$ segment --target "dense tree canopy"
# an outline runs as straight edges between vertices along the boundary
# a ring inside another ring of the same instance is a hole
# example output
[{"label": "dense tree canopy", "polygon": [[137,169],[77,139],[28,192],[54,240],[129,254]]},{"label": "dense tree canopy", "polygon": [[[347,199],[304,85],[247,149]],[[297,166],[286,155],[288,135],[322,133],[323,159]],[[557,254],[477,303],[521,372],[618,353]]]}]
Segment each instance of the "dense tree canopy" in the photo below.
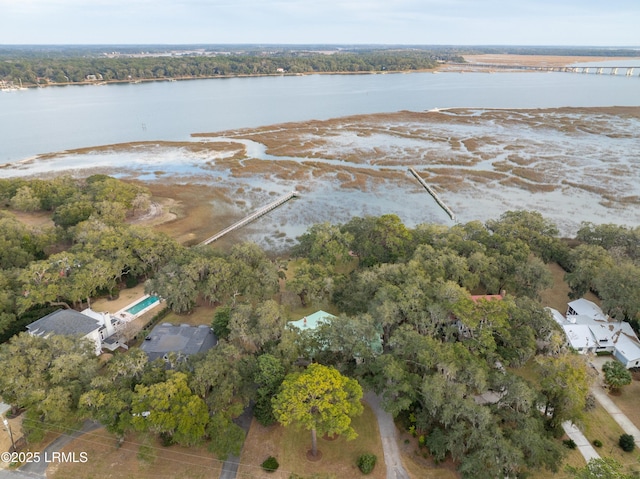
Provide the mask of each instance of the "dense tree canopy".
[{"label": "dense tree canopy", "polygon": [[[0,214],[0,334],[12,334],[50,305],[84,308],[97,296],[115,295],[125,282],[147,280],[146,290],[161,295],[174,312],[183,314],[206,302],[215,309],[209,318],[221,342],[207,353],[179,361],[151,363],[136,347],[115,356],[99,369],[93,354],[71,338],[41,339],[22,334],[0,347],[0,367],[11,372],[0,377],[0,395],[14,406],[28,408],[27,426],[62,422],[65,417],[97,419],[120,438],[133,429],[160,435],[168,442],[194,444],[206,439],[218,457],[239,453],[245,433],[234,421],[249,404],[255,404],[255,416],[262,422],[297,423],[315,432],[354,434],[347,417],[358,412],[362,384],[380,394],[384,407],[401,421],[410,423],[436,460],[453,459],[464,478],[516,476],[532,469],[557,469],[563,450],[553,435],[563,420],[578,420],[584,412],[590,377],[581,356],[567,353],[561,331],[540,302],[539,293],[551,284],[546,261],[560,261],[568,268],[567,281],[575,298],[593,290],[601,296],[603,308],[613,317],[634,321],[640,309],[635,229],[585,224],[571,250],[557,238],[557,228],[536,212],[509,212],[486,224],[476,221],[451,227],[425,224],[409,229],[396,215],[356,218],[342,225],[321,224],[311,227],[293,250],[294,259],[274,259],[253,243],[237,243],[226,252],[207,247],[188,248],[153,230],[125,224],[124,219],[148,201],[146,190],[98,174],[83,181],[63,177],[50,180],[0,180],[0,197],[8,209],[28,211],[37,208],[49,211],[59,225],[39,230],[26,226],[5,210]],[[296,312],[326,307],[336,315],[314,330],[301,332],[285,327]],[[527,382],[518,375],[524,367],[537,381]],[[334,403],[321,401],[336,392]],[[324,384],[331,392],[313,389]]]}]

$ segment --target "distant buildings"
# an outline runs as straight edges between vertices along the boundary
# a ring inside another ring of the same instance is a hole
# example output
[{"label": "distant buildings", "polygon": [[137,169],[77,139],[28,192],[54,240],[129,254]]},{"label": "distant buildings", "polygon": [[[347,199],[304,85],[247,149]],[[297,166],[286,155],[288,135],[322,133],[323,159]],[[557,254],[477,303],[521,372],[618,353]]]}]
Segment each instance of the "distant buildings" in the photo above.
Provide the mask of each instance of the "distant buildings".
[{"label": "distant buildings", "polygon": [[596,304],[583,298],[568,303],[566,317],[556,310],[548,307],[556,322],[563,328],[569,345],[578,352],[582,354],[595,353],[612,353],[614,357],[628,368],[640,367],[640,341],[629,324],[625,322],[612,322]]}]

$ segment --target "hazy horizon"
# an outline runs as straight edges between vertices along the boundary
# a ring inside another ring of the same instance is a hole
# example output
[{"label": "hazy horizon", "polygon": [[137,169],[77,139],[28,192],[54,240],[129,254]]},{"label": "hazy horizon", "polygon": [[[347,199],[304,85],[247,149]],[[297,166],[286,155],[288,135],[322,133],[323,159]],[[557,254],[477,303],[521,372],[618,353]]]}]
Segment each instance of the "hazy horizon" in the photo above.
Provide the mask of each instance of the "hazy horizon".
[{"label": "hazy horizon", "polygon": [[520,0],[516,2],[504,0],[357,0],[320,1],[314,0],[131,0],[0,0],[0,45],[196,45],[201,44],[290,45],[380,45],[575,46],[605,47],[638,45],[637,25],[640,20],[640,3],[635,0]]}]

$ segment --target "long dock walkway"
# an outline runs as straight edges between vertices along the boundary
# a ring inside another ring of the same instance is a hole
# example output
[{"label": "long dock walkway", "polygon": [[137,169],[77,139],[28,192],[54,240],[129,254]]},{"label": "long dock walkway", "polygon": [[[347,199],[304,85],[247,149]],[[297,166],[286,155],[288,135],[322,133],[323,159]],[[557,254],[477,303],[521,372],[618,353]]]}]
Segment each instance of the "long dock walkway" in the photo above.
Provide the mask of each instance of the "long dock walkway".
[{"label": "long dock walkway", "polygon": [[410,167],[409,170],[413,175],[422,185],[429,193],[434,199],[441,208],[449,215],[452,220],[455,220],[455,215],[447,205],[441,200],[437,194],[425,181],[416,171],[414,168]]},{"label": "long dock walkway", "polygon": [[297,191],[292,191],[256,211],[212,236],[200,243],[200,245],[207,245],[219,239],[225,235],[233,231],[242,227],[266,214],[285,203],[291,199],[300,195]]}]

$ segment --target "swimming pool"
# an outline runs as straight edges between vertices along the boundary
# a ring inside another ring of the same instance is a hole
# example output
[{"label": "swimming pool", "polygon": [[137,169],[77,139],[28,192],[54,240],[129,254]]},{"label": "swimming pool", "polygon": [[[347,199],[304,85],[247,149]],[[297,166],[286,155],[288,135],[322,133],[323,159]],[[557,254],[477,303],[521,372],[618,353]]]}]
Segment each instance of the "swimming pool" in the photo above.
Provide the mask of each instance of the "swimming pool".
[{"label": "swimming pool", "polygon": [[125,311],[134,316],[138,314],[142,311],[160,301],[159,297],[155,296],[148,296],[148,297],[140,301],[132,306]]}]

